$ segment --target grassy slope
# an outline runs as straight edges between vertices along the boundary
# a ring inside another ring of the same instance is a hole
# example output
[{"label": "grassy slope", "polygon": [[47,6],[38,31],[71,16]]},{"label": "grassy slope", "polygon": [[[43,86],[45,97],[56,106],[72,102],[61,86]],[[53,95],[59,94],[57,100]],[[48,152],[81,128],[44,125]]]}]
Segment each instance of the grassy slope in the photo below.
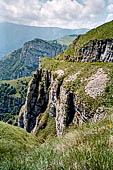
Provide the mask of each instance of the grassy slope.
[{"label": "grassy slope", "polygon": [[86,34],[78,36],[73,42],[66,50],[65,52],[61,54],[56,57],[58,59],[63,59],[63,56],[67,56],[69,55],[73,57],[76,51],[77,50],[82,47],[86,45],[90,40],[95,40],[95,39],[99,40],[103,40],[109,38],[113,38],[113,21],[106,23],[98,27],[87,32]]},{"label": "grassy slope", "polygon": [[96,28],[91,30],[85,34],[81,36],[80,37],[76,44],[78,47],[84,46],[86,44],[91,40],[95,40],[96,39],[100,40],[103,39],[101,40],[109,38],[113,38],[113,30],[112,32],[113,28],[113,21],[106,23]]},{"label": "grassy slope", "polygon": [[19,97],[21,97],[20,92],[22,91],[22,87],[25,89],[27,89],[27,85],[31,78],[32,77],[22,77],[24,78],[20,78],[15,80],[8,80],[0,81],[0,85],[3,84],[8,83],[6,84],[10,84],[10,86],[13,86],[16,90],[16,94],[12,96],[17,97],[21,98]]},{"label": "grassy slope", "polygon": [[[2,93],[0,97],[0,105],[1,103],[0,110],[1,108],[0,115],[0,119],[5,122],[9,121],[14,123],[15,125],[15,121],[17,120],[17,117],[14,115],[17,115],[19,112],[20,108],[22,104],[23,103],[17,103],[16,100],[17,98],[24,99],[25,99],[27,93],[27,89],[29,81],[30,81],[31,77],[23,77],[25,78],[21,78],[14,80],[10,80],[0,81],[0,89],[1,87],[0,92]],[[9,88],[11,92],[11,88],[13,87],[13,89],[16,89],[16,93],[12,94],[8,95],[10,94],[8,94]],[[7,113],[5,113],[1,110],[5,108],[6,112]],[[8,112],[8,108],[12,108],[11,109],[10,113]],[[11,103],[13,104],[10,104]]]},{"label": "grassy slope", "polygon": [[69,46],[72,42],[77,36],[75,35],[69,35],[65,36],[57,40],[57,44],[58,42],[59,44]]},{"label": "grassy slope", "polygon": [[107,169],[112,170],[113,166],[113,127],[113,107],[108,111],[108,115],[100,122],[96,124],[89,123],[84,125],[81,127],[75,129],[70,126],[67,131],[61,138],[53,137],[47,142],[43,144],[39,144],[40,140],[31,134],[27,134],[23,129],[19,129],[18,127],[14,127],[0,122],[0,169],[9,170],[25,170],[23,169],[32,170],[45,170],[49,169],[53,170],[70,169],[84,169],[91,169],[93,170],[98,169],[102,169],[106,170]]}]

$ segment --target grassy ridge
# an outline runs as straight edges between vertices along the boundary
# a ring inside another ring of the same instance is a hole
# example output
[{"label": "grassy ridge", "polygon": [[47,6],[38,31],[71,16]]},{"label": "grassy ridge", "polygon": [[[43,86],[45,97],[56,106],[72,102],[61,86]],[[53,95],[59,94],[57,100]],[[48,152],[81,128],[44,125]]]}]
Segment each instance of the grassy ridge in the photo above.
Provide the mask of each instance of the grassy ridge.
[{"label": "grassy ridge", "polygon": [[81,47],[88,43],[90,40],[95,40],[95,39],[99,40],[103,40],[109,38],[113,38],[113,30],[112,32],[113,28],[113,21],[106,23],[96,28],[89,31],[85,34],[80,36],[79,40],[77,42],[75,41],[76,42],[76,46],[79,47]]},{"label": "grassy ridge", "polygon": [[111,38],[113,38],[113,21],[106,23],[96,28],[89,31],[85,34],[83,35],[79,35],[73,42],[66,50],[65,52],[57,56],[56,59],[62,60],[63,58],[64,60],[64,56],[68,56],[68,55],[72,57],[74,57],[75,54],[77,50],[84,46],[88,44],[89,41],[97,39],[98,40],[103,40]]}]

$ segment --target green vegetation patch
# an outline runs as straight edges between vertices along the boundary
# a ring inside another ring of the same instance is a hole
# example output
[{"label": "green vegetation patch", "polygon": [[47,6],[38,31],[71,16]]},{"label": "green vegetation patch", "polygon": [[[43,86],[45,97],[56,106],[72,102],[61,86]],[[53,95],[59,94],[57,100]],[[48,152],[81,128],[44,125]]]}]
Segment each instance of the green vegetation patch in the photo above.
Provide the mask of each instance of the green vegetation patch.
[{"label": "green vegetation patch", "polygon": [[17,125],[17,120],[15,116],[18,115],[19,112],[22,105],[24,104],[25,100],[25,99],[27,92],[28,83],[31,78],[32,77],[24,77],[26,78],[15,79],[17,80],[4,81],[0,81],[0,95],[1,93],[0,98],[0,120],[4,121],[5,122],[9,121],[8,122],[8,123]]},{"label": "green vegetation patch", "polygon": [[91,123],[85,124],[80,127],[76,128],[76,129],[70,126],[67,130],[66,134],[61,137],[53,137],[49,140],[42,144],[40,144],[40,137],[39,138],[27,133],[22,129],[18,128],[5,124],[1,122],[0,125],[0,169],[11,169],[13,170],[18,169],[20,170],[25,169],[31,170],[32,169],[37,170],[37,169],[41,170],[52,169],[58,170],[63,169],[92,169],[92,170],[99,169],[112,169],[113,161],[113,129],[112,131],[113,125],[113,115],[112,117],[113,108],[110,108],[107,115],[101,122],[99,122],[96,124]]}]

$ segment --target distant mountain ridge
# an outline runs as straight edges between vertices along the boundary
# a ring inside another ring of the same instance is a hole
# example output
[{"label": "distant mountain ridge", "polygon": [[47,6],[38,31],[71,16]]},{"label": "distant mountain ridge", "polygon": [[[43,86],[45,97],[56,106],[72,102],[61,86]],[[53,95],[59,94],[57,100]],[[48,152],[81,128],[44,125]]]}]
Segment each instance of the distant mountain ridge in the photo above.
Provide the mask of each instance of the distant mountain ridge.
[{"label": "distant mountain ridge", "polygon": [[57,43],[68,47],[72,42],[72,41],[76,39],[78,35],[74,34],[72,35],[67,35],[56,40],[50,41],[48,42],[51,42],[54,43],[52,42]]},{"label": "distant mountain ridge", "polygon": [[66,35],[75,34],[79,34],[84,33],[88,31],[89,30],[84,28],[82,29],[66,29],[54,27],[42,27],[30,26],[20,25],[9,23],[0,23],[0,57],[1,57],[19,48],[21,48],[24,43],[33,39],[38,38],[46,40],[53,40],[58,39]]},{"label": "distant mountain ridge", "polygon": [[39,63],[40,59],[41,58],[45,57],[52,58],[64,51],[66,48],[66,46],[64,46],[55,42],[56,43],[52,42],[50,43],[46,41],[39,39],[34,39],[34,40],[24,43],[23,47],[19,49],[14,51],[8,55],[4,56],[0,61],[0,80],[10,80],[20,78],[20,77],[31,76],[33,71],[34,71],[39,67]]}]

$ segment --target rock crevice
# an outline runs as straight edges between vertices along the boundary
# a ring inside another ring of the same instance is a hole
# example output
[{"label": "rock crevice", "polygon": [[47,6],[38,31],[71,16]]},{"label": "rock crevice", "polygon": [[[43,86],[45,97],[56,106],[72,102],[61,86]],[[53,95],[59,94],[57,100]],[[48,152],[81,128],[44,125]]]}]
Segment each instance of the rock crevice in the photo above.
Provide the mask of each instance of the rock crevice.
[{"label": "rock crevice", "polygon": [[[85,103],[80,102],[80,100],[78,96],[68,88],[66,88],[65,83],[66,83],[64,73],[61,69],[56,72],[51,72],[47,70],[40,70],[42,69],[38,70],[37,71],[32,80],[30,81],[29,86],[27,93],[26,101],[23,107],[21,108],[18,120],[18,126],[23,128],[28,132],[33,132],[35,133],[39,124],[40,119],[40,115],[42,115],[42,118],[45,113],[46,113],[45,117],[49,116],[49,118],[55,118],[56,122],[56,131],[58,136],[62,135],[66,127],[70,125],[71,123],[77,126],[80,126],[83,122],[87,122],[88,120],[92,118],[91,114],[87,111]],[[98,73],[100,77],[101,73],[105,75],[106,79],[105,81],[107,81],[107,75],[103,72],[104,71],[100,68],[95,75]],[[91,94],[87,93],[87,89],[86,87],[86,92],[89,96],[93,97]],[[99,80],[95,78],[97,83],[101,81],[97,81]],[[77,72],[76,77],[80,74],[80,71],[79,74]],[[45,125],[42,127],[45,128]]]},{"label": "rock crevice", "polygon": [[66,56],[65,57],[66,60],[74,62],[113,62],[113,39],[98,40],[96,39],[94,40],[92,40],[87,43],[89,44],[83,45],[83,47],[75,49],[74,55],[72,58],[70,55]]},{"label": "rock crevice", "polygon": [[84,47],[79,50],[78,55],[82,57],[79,58],[78,56],[77,59],[78,63],[81,59],[81,62],[113,62],[113,39],[107,39],[105,40],[91,40],[88,44],[88,45]]},{"label": "rock crevice", "polygon": [[27,94],[26,101],[23,107],[21,108],[18,121],[18,126],[20,127],[24,127],[25,130],[29,132],[31,132],[35,126],[36,122],[36,119],[39,114],[44,112],[46,110],[49,98],[49,96],[48,89],[50,85],[51,73],[47,71],[43,70],[38,70],[29,84],[29,86]]}]

